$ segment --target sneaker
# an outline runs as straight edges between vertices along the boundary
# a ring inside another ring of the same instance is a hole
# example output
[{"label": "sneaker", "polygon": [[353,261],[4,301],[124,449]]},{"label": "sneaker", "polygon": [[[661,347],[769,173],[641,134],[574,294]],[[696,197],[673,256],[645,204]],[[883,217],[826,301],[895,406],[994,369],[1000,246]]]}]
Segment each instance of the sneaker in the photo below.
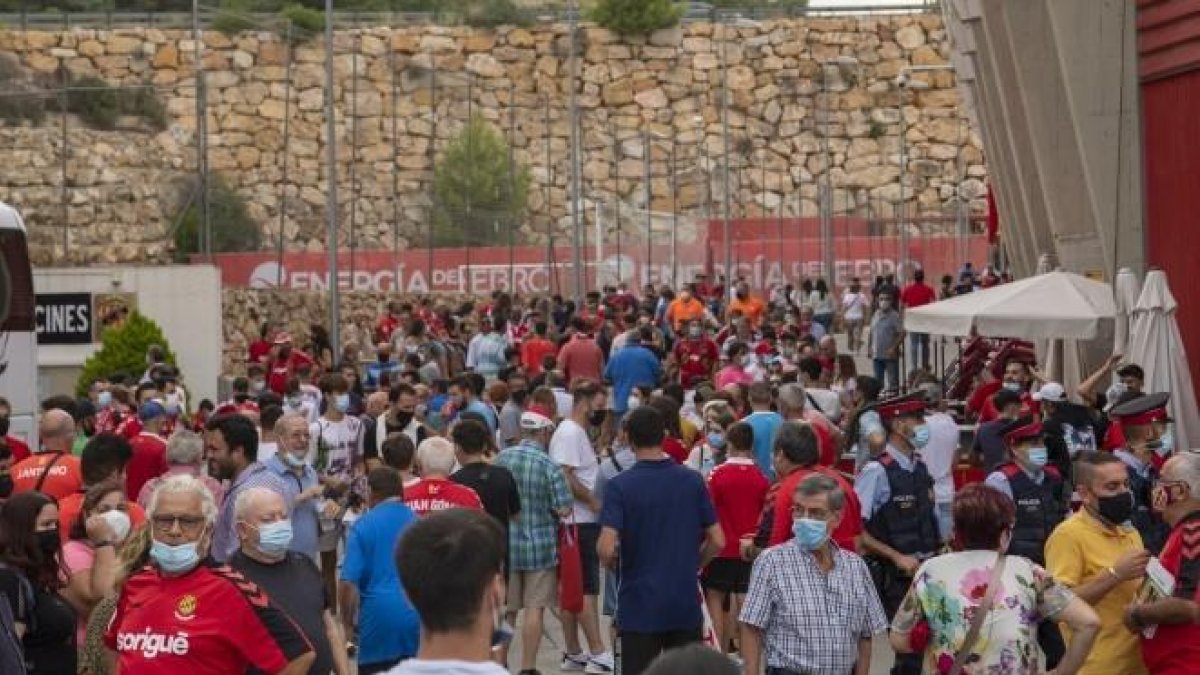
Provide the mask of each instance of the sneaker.
[{"label": "sneaker", "polygon": [[565,672],[583,672],[589,663],[589,659],[587,655],[582,653],[574,655],[564,653],[560,667],[560,671]]},{"label": "sneaker", "polygon": [[607,651],[598,654],[590,655],[586,666],[583,672],[593,675],[607,675],[613,673],[615,665],[613,656],[611,652]]}]

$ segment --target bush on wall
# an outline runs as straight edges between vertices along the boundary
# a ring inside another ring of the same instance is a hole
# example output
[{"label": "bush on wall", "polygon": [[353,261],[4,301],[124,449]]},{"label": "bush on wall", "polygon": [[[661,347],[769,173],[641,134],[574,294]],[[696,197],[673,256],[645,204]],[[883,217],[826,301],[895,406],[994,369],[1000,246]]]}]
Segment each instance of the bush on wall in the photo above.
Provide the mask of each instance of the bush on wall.
[{"label": "bush on wall", "polygon": [[159,345],[165,350],[167,364],[176,365],[176,359],[158,323],[134,310],[121,325],[105,330],[101,336],[101,347],[86,360],[76,384],[76,396],[85,397],[92,382],[98,379],[109,379],[119,374],[135,379],[140,378],[147,367],[146,360],[147,349],[152,345]]}]

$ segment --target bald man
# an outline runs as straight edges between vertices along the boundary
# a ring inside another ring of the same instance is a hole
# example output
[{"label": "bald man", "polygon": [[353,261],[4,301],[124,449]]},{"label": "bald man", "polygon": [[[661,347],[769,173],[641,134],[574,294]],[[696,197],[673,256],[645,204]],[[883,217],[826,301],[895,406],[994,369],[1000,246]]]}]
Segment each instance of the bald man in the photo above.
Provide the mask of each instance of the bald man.
[{"label": "bald man", "polygon": [[239,548],[227,563],[265,590],[269,596],[299,627],[314,650],[316,658],[309,672],[349,675],[350,669],[343,631],[331,612],[332,599],[323,593],[314,593],[313,589],[324,588],[319,570],[311,558],[288,550],[292,534],[286,503],[281,495],[267,488],[254,487],[237,494],[234,509]]},{"label": "bald man", "polygon": [[75,421],[69,413],[60,409],[51,409],[42,414],[39,424],[40,452],[14,465],[11,470],[14,485],[13,494],[31,491],[41,491],[59,500],[82,490],[82,477],[79,459],[71,454],[76,432]]}]

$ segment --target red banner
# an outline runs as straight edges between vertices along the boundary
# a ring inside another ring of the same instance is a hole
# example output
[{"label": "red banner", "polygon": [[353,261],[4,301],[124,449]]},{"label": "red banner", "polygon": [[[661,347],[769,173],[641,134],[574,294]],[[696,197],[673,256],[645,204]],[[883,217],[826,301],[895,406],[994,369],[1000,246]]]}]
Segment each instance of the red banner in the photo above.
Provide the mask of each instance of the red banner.
[{"label": "red banner", "polygon": [[[489,247],[485,248],[388,251],[341,252],[338,257],[337,283],[340,289],[408,293],[456,293],[485,294],[498,289],[514,289],[520,293],[573,293],[574,275],[570,248],[517,247]],[[894,273],[903,265],[924,268],[931,282],[942,273],[953,273],[968,259],[980,266],[987,256],[987,241],[982,235],[968,239],[934,237],[902,241],[896,237],[838,237],[834,243],[834,281],[840,287],[856,276],[868,284],[875,275]],[[647,283],[669,283],[674,275],[689,282],[697,271],[723,274],[724,249],[719,243],[678,245],[676,262],[672,264],[670,246],[625,248],[589,247],[583,252],[584,282],[589,289],[626,280],[635,290]],[[807,278],[825,277],[821,241],[813,238],[734,241],[731,251],[735,276],[743,276],[759,292]],[[327,253],[286,253],[281,259],[269,252],[215,254],[212,261],[221,269],[223,284],[232,287],[272,288],[277,286],[300,290],[327,290],[330,284]]]}]

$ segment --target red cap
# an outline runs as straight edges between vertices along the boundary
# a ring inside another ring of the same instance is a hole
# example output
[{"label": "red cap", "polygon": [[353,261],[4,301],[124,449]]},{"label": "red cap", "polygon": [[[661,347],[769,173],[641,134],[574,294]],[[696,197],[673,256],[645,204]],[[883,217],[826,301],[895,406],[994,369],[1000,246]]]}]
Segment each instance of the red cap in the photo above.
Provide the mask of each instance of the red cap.
[{"label": "red cap", "polygon": [[292,339],[289,333],[285,331],[280,331],[274,335],[273,344],[284,344],[291,343]]},{"label": "red cap", "polygon": [[913,415],[924,414],[926,406],[922,393],[892,399],[879,403],[877,407],[878,413],[884,421],[907,415]]},{"label": "red cap", "polygon": [[[1012,445],[1022,440],[1041,437],[1043,434],[1043,428],[1041,423],[1037,422],[1032,423],[1019,423],[1020,425],[1007,432],[1004,437],[1005,444]],[[1023,421],[1028,422],[1028,420]]]}]

